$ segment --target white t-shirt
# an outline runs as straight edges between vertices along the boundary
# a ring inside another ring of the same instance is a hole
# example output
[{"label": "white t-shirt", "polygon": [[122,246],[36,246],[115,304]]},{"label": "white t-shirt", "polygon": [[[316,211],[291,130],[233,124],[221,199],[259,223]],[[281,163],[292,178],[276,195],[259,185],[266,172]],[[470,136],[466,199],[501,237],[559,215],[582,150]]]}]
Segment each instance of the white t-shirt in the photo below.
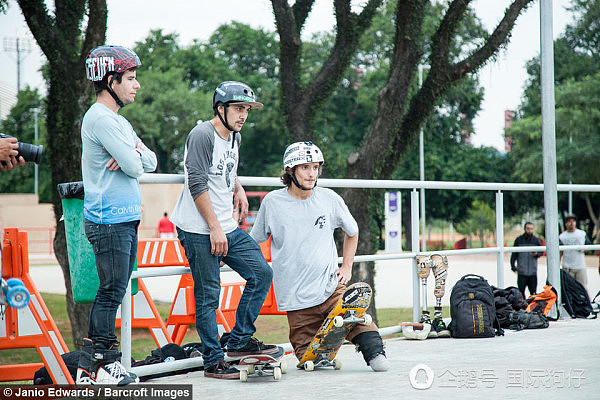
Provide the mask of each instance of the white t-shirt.
[{"label": "white t-shirt", "polygon": [[279,310],[290,311],[308,308],[323,303],[334,292],[338,282],[336,272],[338,268],[337,251],[334,240],[334,230],[339,227],[350,236],[358,234],[358,226],[341,197],[328,188],[314,187],[312,196],[304,200],[294,199],[285,188],[273,191],[266,195],[262,202],[253,228],[250,234],[258,242],[266,241],[272,234],[271,245],[272,266],[274,273],[274,289]]},{"label": "white t-shirt", "polygon": [[[564,250],[562,258],[562,266],[571,269],[585,269],[585,257],[583,251],[575,250]],[[564,231],[559,236],[559,242],[563,245],[584,245],[586,242],[586,235],[584,231],[577,229],[573,232]]]}]

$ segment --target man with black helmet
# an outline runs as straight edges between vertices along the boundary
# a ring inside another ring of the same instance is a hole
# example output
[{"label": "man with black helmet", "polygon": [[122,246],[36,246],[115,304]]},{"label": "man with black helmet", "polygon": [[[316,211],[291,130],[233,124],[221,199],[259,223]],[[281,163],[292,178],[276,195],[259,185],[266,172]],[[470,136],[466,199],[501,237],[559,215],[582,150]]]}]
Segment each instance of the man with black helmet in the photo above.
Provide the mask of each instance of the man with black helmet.
[{"label": "man with black helmet", "polygon": [[141,63],[137,55],[129,49],[119,46],[99,46],[91,51],[86,60],[86,74],[88,79],[94,82],[97,100],[86,112],[81,124],[82,150],[82,173],[84,188],[84,219],[85,233],[93,248],[99,280],[99,288],[90,313],[88,335],[84,342],[77,373],[77,384],[95,384],[124,385],[139,381],[135,374],[127,372],[121,363],[121,355],[115,331],[115,319],[117,310],[121,303],[134,266],[137,250],[137,233],[141,215],[141,192],[138,179],[143,173],[155,171],[157,163],[155,154],[143,144],[128,121],[117,113],[124,105],[133,103],[140,85],[137,80],[136,69]]},{"label": "man with black helmet", "polygon": [[[321,150],[311,142],[297,142],[287,146],[283,158],[284,169],[281,175],[281,181],[286,187],[268,193],[263,199],[251,233],[252,237],[259,242],[265,242],[271,235],[271,250],[274,275],[274,288],[279,310],[287,311],[289,338],[297,358],[301,360],[311,341],[330,312],[336,305],[352,275],[352,266],[358,243],[358,226],[342,198],[332,190],[318,187],[317,182],[324,160]],[[390,365],[385,353],[382,339],[375,324],[365,325],[358,324],[346,337],[361,352],[366,363],[376,372],[389,370]],[[340,227],[344,233],[342,263],[338,268],[337,251],[334,239],[334,231]]]},{"label": "man with black helmet", "polygon": [[[262,108],[263,104],[257,102],[253,90],[246,84],[234,81],[222,82],[216,89],[213,98],[214,117],[194,127],[188,135],[185,146],[184,161],[185,180],[183,190],[171,215],[171,220],[176,226],[179,239],[185,250],[194,281],[194,291],[196,307],[196,328],[203,344],[202,352],[204,363],[205,376],[224,379],[239,379],[239,371],[224,361],[224,352],[220,344],[215,310],[219,307],[220,283],[219,267],[221,262],[226,263],[247,281],[236,312],[236,323],[231,332],[226,346],[227,356],[238,357],[250,354],[271,354],[279,351],[276,346],[266,345],[252,337],[256,329],[254,323],[259,313],[272,282],[272,270],[265,260],[257,243],[244,231],[238,228],[238,222],[247,215],[248,203],[245,192],[237,177],[238,153],[241,140],[239,133],[246,121],[250,110]],[[234,219],[234,209],[239,215],[238,219]]]}]

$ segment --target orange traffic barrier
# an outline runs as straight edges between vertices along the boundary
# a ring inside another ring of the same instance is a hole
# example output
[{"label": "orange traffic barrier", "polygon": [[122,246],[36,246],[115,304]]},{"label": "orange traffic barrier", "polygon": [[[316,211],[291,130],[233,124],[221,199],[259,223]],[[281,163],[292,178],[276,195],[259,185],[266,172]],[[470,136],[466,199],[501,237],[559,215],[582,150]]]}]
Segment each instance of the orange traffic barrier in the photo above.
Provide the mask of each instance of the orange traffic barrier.
[{"label": "orange traffic barrier", "polygon": [[44,365],[55,384],[75,384],[63,360],[61,355],[69,351],[29,273],[27,232],[19,232],[17,228],[5,228],[3,237],[4,245],[2,252],[2,278],[6,279],[13,278],[20,278],[32,297],[27,306],[17,310],[11,307],[2,306],[4,313],[0,312],[0,350],[23,348],[35,348],[42,359],[43,363],[0,365],[0,381],[11,381],[32,380],[35,372]]},{"label": "orange traffic barrier", "polygon": [[[138,292],[132,298],[132,328],[137,329],[148,329],[152,335],[157,346],[162,347],[168,343],[172,343],[171,337],[163,320],[144,283],[142,278],[138,278]],[[184,266],[188,263],[185,258],[183,249],[177,239],[143,239],[138,242],[137,259],[137,268],[169,266]],[[121,309],[119,308],[115,327],[120,328],[121,324],[120,313]]]}]

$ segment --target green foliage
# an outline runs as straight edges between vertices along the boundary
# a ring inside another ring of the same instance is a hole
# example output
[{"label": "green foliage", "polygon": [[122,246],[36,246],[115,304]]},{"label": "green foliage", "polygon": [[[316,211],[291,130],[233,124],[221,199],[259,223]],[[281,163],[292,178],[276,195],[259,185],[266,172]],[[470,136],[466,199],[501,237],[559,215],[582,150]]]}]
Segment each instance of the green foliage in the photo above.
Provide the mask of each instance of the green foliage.
[{"label": "green foliage", "polygon": [[467,217],[460,223],[456,227],[458,232],[467,235],[471,232],[477,232],[480,238],[482,245],[485,242],[484,237],[487,232],[495,230],[495,211],[485,202],[478,200],[474,200],[469,209]]},{"label": "green foliage", "polygon": [[[38,186],[40,198],[40,202],[51,202],[51,184],[49,162],[50,158],[47,143],[47,134],[44,114],[42,107],[42,102],[38,90],[27,87],[18,93],[16,103],[5,120],[0,121],[0,132],[17,137],[20,142],[44,146],[41,163],[38,168]],[[34,193],[34,163],[29,162],[24,166],[3,173],[0,182],[0,193]],[[39,109],[38,120],[38,141],[34,141],[35,108]]]}]

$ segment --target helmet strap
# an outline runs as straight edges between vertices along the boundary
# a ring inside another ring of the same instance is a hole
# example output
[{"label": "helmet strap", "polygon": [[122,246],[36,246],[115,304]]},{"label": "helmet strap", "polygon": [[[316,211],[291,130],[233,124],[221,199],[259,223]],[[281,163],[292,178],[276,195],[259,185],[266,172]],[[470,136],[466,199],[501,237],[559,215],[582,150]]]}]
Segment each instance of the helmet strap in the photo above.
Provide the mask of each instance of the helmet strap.
[{"label": "helmet strap", "polygon": [[233,132],[232,143],[232,148],[233,150],[237,131],[236,131],[228,124],[227,115],[227,109],[230,105],[227,103],[223,103],[225,104],[222,104],[224,108],[224,119],[218,111],[218,105],[215,110],[221,122],[222,122],[226,129]]},{"label": "helmet strap", "polygon": [[315,184],[313,188],[309,188],[303,187],[305,186],[300,185],[295,175],[295,169],[290,176],[293,183],[300,189],[305,191],[309,191],[314,189],[317,185],[317,180],[315,180]]},{"label": "helmet strap", "polygon": [[103,86],[106,91],[110,94],[120,108],[122,108],[125,106],[123,102],[119,99],[115,92],[112,90],[110,86],[111,86],[114,80],[114,74],[113,74],[107,79],[109,79],[109,83],[108,84],[103,81],[100,82],[101,86]]}]

